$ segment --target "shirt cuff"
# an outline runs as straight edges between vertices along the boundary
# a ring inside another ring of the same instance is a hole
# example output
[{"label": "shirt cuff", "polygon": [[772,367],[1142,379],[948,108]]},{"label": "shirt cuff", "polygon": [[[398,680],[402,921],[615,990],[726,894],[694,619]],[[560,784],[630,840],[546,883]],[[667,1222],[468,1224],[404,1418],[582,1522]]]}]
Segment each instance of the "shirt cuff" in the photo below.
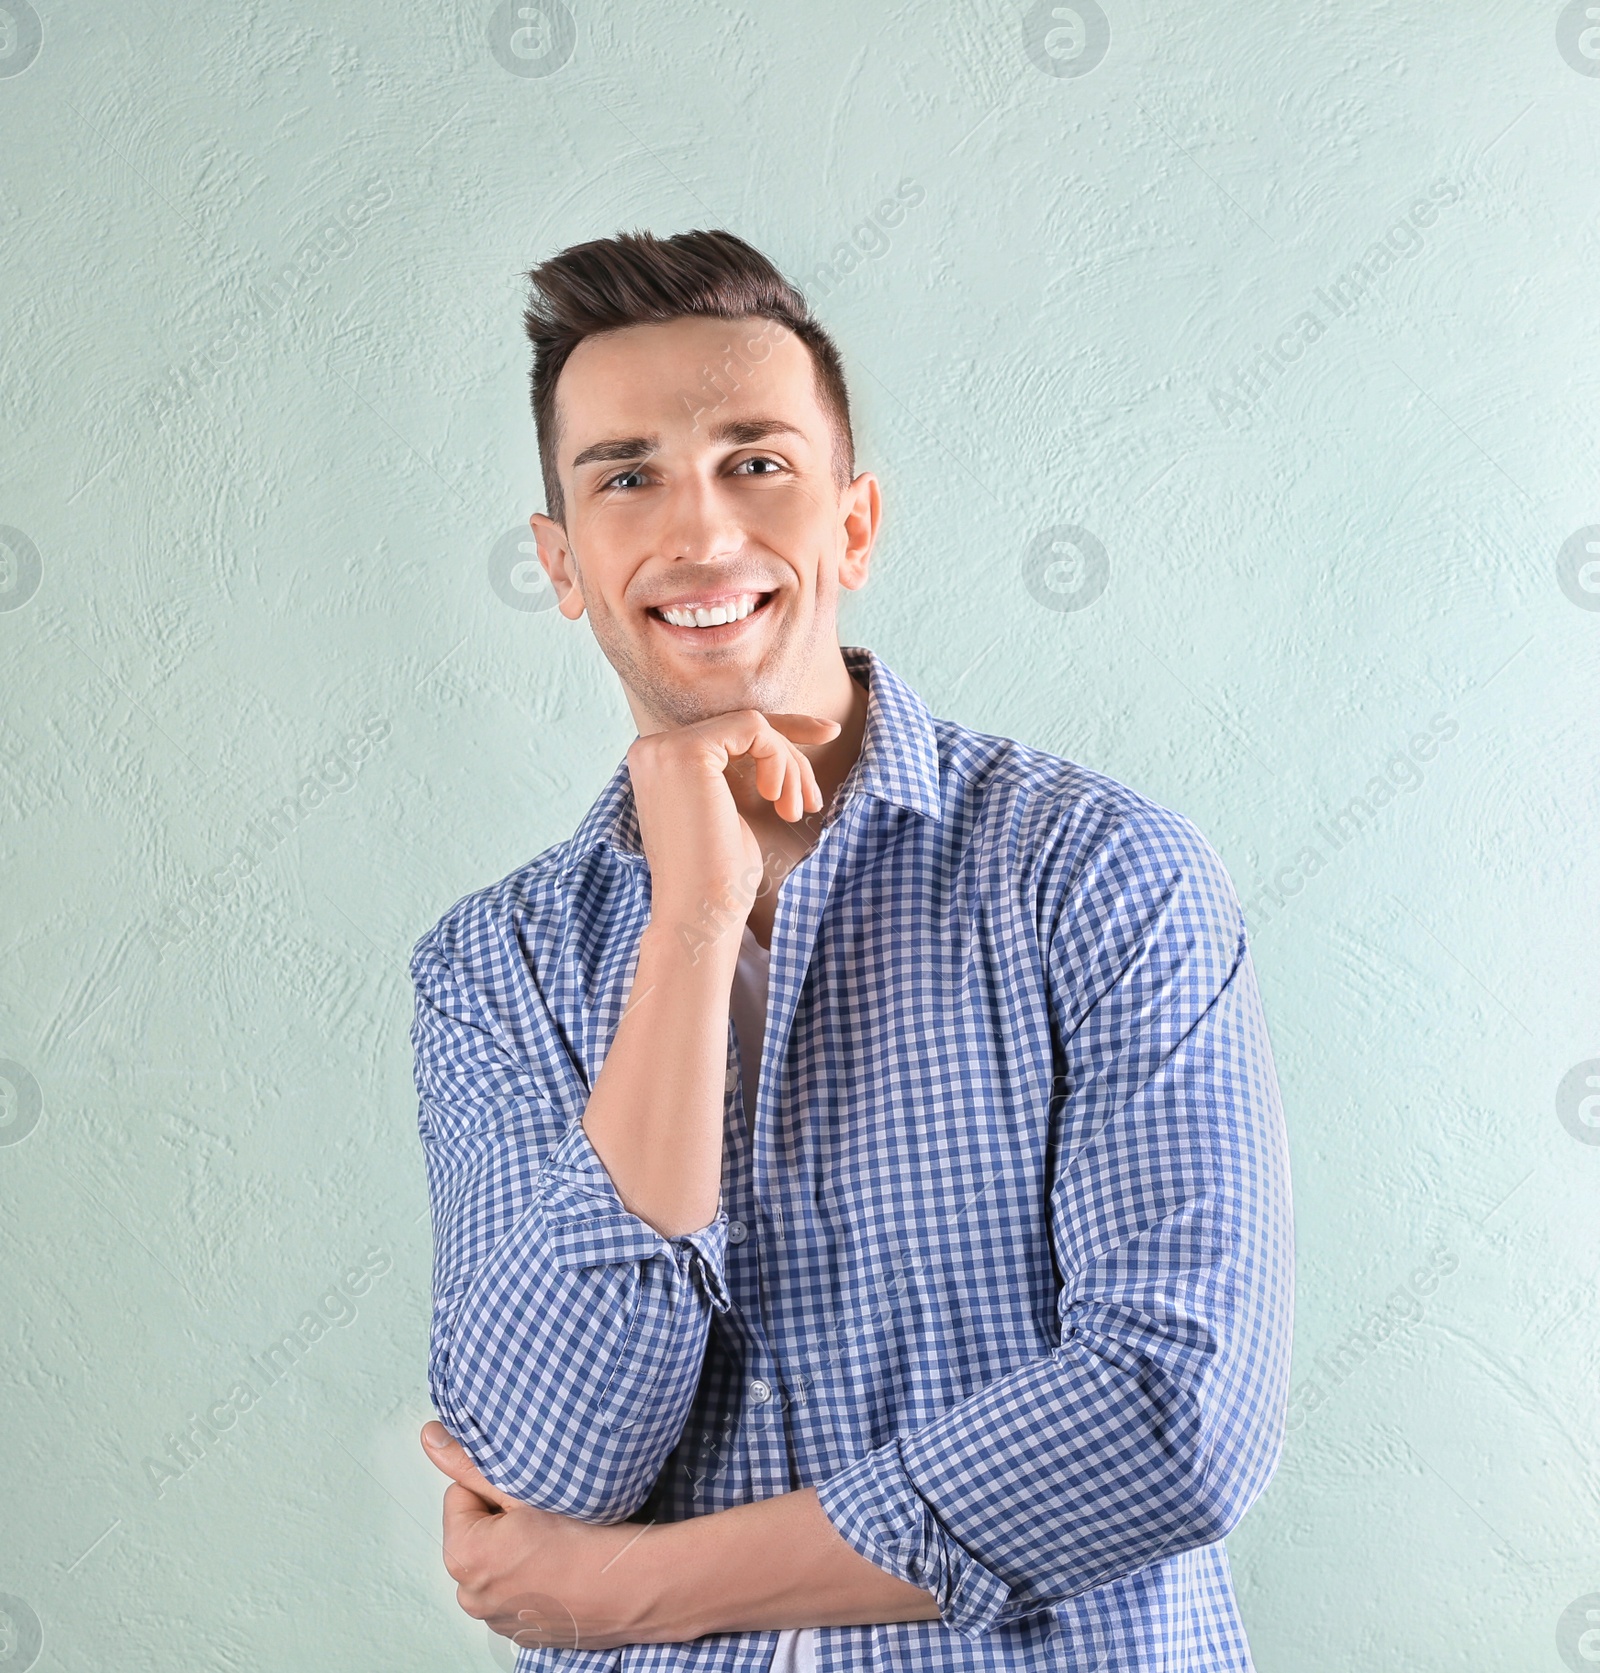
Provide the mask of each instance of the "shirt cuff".
[{"label": "shirt cuff", "polygon": [[951,1537],[909,1479],[898,1439],[854,1462],[816,1488],[822,1509],[839,1533],[856,1552],[879,1567],[929,1592],[936,1599],[943,1623],[965,1638],[978,1639],[997,1625],[1011,1597],[1010,1588]]},{"label": "shirt cuff", "polygon": [[541,1173],[541,1191],[552,1263],[561,1270],[666,1256],[685,1276],[692,1276],[709,1305],[720,1313],[732,1307],[725,1274],[728,1217],[720,1202],[714,1219],[705,1227],[670,1239],[624,1206],[580,1119],[571,1125],[548,1156]]}]

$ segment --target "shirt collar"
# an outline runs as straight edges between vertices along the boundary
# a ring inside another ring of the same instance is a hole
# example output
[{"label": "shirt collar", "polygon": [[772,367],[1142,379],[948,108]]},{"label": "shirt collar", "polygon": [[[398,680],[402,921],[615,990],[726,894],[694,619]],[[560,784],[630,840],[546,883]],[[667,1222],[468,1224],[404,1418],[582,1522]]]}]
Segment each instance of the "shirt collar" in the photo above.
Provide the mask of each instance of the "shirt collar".
[{"label": "shirt collar", "polygon": [[[850,674],[868,687],[868,706],[861,753],[838,790],[834,807],[841,807],[851,795],[864,794],[937,820],[941,811],[939,751],[932,715],[918,695],[869,648],[841,645],[841,655]],[[625,757],[570,837],[561,870],[569,871],[599,845],[625,853],[640,854],[642,849],[630,776]]]}]

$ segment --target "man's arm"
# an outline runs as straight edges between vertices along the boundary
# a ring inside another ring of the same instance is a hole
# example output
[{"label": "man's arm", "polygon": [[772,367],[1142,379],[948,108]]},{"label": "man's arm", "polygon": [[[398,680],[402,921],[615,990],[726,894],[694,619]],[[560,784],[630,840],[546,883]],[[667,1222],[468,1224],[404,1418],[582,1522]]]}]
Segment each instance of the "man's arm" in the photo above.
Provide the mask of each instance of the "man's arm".
[{"label": "man's arm", "polygon": [[712,1629],[703,1622],[725,1588],[739,1603],[721,1611],[722,1631],[932,1619],[938,1611],[931,1595],[892,1577],[854,1552],[832,1529],[809,1489],[690,1521],[663,1524],[595,1526],[528,1506],[489,1484],[439,1425],[430,1422],[420,1437],[431,1459],[452,1481],[444,1501],[443,1554],[463,1610],[521,1645],[560,1648],[573,1669],[615,1666],[603,1652],[628,1644],[689,1641]]},{"label": "man's arm", "polygon": [[411,961],[417,1004],[413,1029],[419,1113],[435,1233],[434,1301],[428,1374],[434,1408],[494,1485],[532,1506],[590,1520],[613,1521],[638,1508],[679,1436],[699,1377],[711,1311],[731,1304],[723,1279],[727,1220],[719,1212],[705,1228],[669,1238],[625,1207],[581,1123],[556,1105],[549,1084],[506,1041],[485,1000],[459,977],[451,962],[458,940],[499,933],[480,907],[470,919],[421,941]]},{"label": "man's arm", "polygon": [[[1273,1066],[1236,898],[1222,865],[1188,821],[1159,809],[1130,820],[1091,858],[1054,912],[1048,948],[1069,1087],[1056,1114],[1059,1160],[1049,1203],[1059,1271],[1059,1346],[982,1388],[925,1428],[899,1437],[810,1490],[672,1525],[658,1548],[683,1577],[666,1607],[671,1629],[706,1632],[912,1619],[902,1599],[845,1562],[833,1540],[929,1597],[948,1627],[971,1638],[1227,1534],[1267,1482],[1281,1450],[1290,1340],[1292,1229],[1285,1135]],[[824,1582],[797,1610],[796,1570]]]},{"label": "man's arm", "polygon": [[[758,790],[791,819],[822,803],[811,765],[784,733],[822,739],[837,723],[741,712],[637,740],[628,756],[651,881],[651,918],[642,936],[628,1004],[578,1122],[563,1127],[534,1070],[502,1039],[486,1004],[457,978],[435,932],[415,952],[417,1081],[436,1232],[435,1312],[429,1383],[440,1415],[491,1484],[539,1509],[606,1522],[632,1514],[647,1496],[686,1419],[701,1370],[711,1310],[730,1306],[723,1274],[727,1219],[719,1210],[729,1000],[739,935],[706,930],[705,903],[749,905],[761,876],[759,844],[739,815],[724,773],[731,759],[752,758]],[[478,923],[466,935],[494,936],[496,928]],[[502,956],[523,956],[513,940]]]},{"label": "man's arm", "polygon": [[807,1489],[661,1526],[630,1549],[618,1564],[619,1584],[638,1586],[651,1601],[640,1641],[684,1641],[704,1634],[931,1620],[939,1618],[939,1604],[930,1592],[899,1578],[858,1554],[838,1533],[822,1509],[815,1489]]}]

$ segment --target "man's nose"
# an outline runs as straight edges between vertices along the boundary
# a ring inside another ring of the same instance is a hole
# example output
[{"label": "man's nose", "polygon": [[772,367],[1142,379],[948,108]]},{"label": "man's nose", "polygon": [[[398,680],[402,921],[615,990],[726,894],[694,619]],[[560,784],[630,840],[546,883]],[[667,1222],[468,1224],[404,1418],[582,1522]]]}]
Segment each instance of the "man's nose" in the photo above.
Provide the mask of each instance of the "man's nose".
[{"label": "man's nose", "polygon": [[673,562],[709,562],[738,555],[744,544],[743,532],[730,504],[714,480],[695,474],[678,479],[665,497],[662,522],[658,532],[659,556]]}]

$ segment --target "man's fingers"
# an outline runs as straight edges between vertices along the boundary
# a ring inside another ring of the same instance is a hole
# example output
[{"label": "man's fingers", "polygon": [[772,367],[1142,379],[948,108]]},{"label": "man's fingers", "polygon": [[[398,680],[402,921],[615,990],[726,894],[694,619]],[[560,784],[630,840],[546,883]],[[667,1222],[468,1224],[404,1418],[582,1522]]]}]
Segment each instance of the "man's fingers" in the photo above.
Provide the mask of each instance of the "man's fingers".
[{"label": "man's fingers", "polygon": [[[748,774],[758,794],[789,822],[799,821],[807,811],[820,811],[823,801],[814,769],[802,746],[828,742],[840,732],[839,722],[811,715],[740,710],[713,717],[680,730],[666,747],[689,747],[712,771]],[[630,752],[630,768],[637,774],[642,763],[635,763]],[[645,746],[642,738],[634,747],[638,751]]]},{"label": "man's fingers", "polygon": [[820,792],[815,791],[815,778],[809,761],[797,747],[774,732],[767,732],[748,752],[756,761],[756,786],[760,794],[772,804],[781,817],[793,821],[801,817],[811,796],[815,794],[817,806],[821,805]]},{"label": "man's fingers", "polygon": [[820,811],[823,804],[823,800],[813,766],[809,758],[797,749],[796,753],[802,776],[801,788],[802,794],[800,811],[796,813],[796,818],[806,811]]},{"label": "man's fingers", "polygon": [[830,741],[841,731],[839,722],[805,714],[769,713],[764,716],[768,723],[785,736],[798,743],[812,744]]},{"label": "man's fingers", "polygon": [[759,739],[773,737],[799,745],[813,745],[833,740],[841,729],[838,722],[806,714],[768,713],[756,710],[744,710],[713,717],[686,729],[698,733],[703,740],[714,743],[731,757],[751,753]]},{"label": "man's fingers", "polygon": [[798,820],[805,810],[809,764],[807,759],[795,746],[789,745],[790,754],[782,797],[774,804],[781,817],[791,821]]},{"label": "man's fingers", "polygon": [[780,816],[792,822],[801,818],[807,810],[820,811],[822,799],[813,766],[799,744],[826,741],[839,730],[838,722],[805,715],[763,715],[753,712],[748,730],[727,739],[724,744],[730,762],[744,757],[753,761],[756,790],[773,805]]},{"label": "man's fingers", "polygon": [[[496,1488],[484,1478],[461,1446],[434,1420],[423,1427],[422,1436],[426,1452],[436,1466],[462,1488],[492,1508],[505,1509],[518,1502]],[[451,1490],[447,1489],[446,1500],[448,1505]]]},{"label": "man's fingers", "polygon": [[756,787],[759,793],[767,800],[776,802],[782,791],[788,769],[790,749],[783,738],[770,727],[757,726],[742,753],[753,761]]},{"label": "man's fingers", "polygon": [[779,815],[792,822],[799,820],[808,810],[819,811],[823,802],[813,766],[809,759],[796,744],[785,742],[786,772],[780,796],[771,798]]},{"label": "man's fingers", "polygon": [[445,1490],[443,1501],[443,1540],[447,1562],[459,1563],[461,1554],[471,1549],[469,1540],[476,1526],[486,1518],[497,1516],[497,1512],[473,1490],[453,1481]]}]

